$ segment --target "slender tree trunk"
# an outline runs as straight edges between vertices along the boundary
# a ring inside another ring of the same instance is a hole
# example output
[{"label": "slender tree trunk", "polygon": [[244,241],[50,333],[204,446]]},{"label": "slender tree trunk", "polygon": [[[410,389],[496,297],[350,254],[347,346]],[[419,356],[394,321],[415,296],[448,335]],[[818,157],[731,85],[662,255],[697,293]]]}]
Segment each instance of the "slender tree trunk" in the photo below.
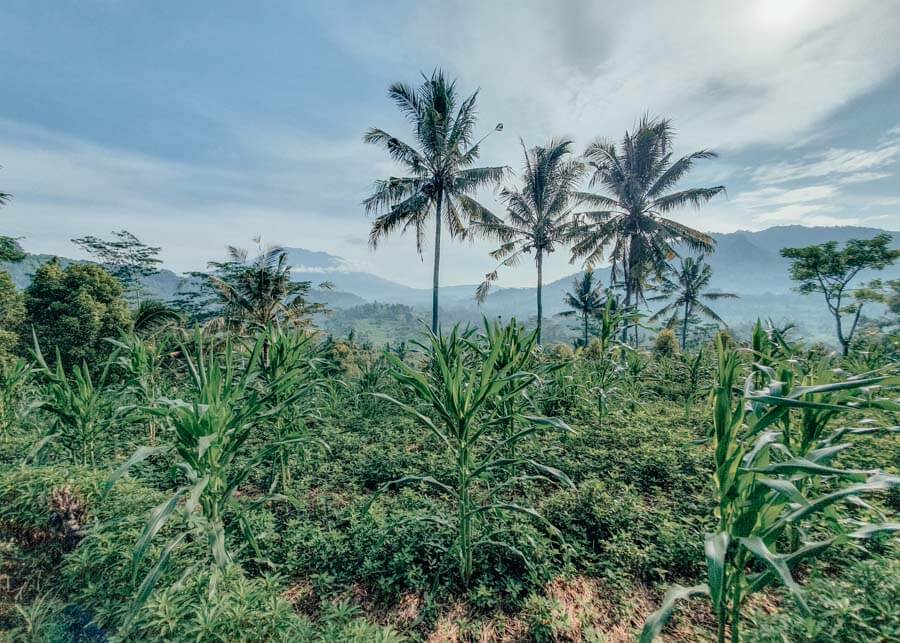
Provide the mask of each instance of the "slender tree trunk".
[{"label": "slender tree trunk", "polygon": [[537,342],[540,346],[542,342],[542,256],[542,252],[538,250],[537,257]]},{"label": "slender tree trunk", "polygon": [[588,312],[583,313],[584,323],[584,335],[583,346],[586,350],[588,343]]},{"label": "slender tree trunk", "polygon": [[839,310],[835,310],[833,313],[835,320],[837,337],[842,349],[842,354],[845,358],[849,352],[849,342],[845,338],[843,332],[841,315]]},{"label": "slender tree trunk", "polygon": [[686,347],[686,335],[688,327],[688,320],[690,312],[689,307],[687,302],[685,302],[684,317],[682,325],[681,350],[684,351]]},{"label": "slender tree trunk", "polygon": [[440,253],[441,247],[442,206],[443,193],[438,191],[436,201],[435,228],[434,268],[433,269],[433,290],[432,313],[432,322],[431,327],[434,334],[438,333],[439,283]]}]

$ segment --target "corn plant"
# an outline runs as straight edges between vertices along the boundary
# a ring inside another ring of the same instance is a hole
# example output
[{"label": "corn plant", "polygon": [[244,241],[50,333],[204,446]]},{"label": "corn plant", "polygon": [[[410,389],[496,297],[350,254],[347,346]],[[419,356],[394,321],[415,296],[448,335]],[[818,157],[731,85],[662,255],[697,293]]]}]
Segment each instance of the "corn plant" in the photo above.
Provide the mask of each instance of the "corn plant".
[{"label": "corn plant", "polygon": [[[730,641],[738,643],[740,637],[741,609],[749,596],[779,581],[791,592],[800,610],[809,614],[803,593],[791,572],[799,563],[815,557],[834,544],[869,538],[875,534],[900,530],[900,523],[854,524],[847,519],[836,521],[832,519],[841,502],[860,503],[859,496],[892,488],[900,482],[898,478],[875,471],[839,469],[827,464],[839,445],[795,455],[786,445],[778,424],[790,410],[832,410],[830,404],[802,398],[831,392],[857,390],[867,385],[864,380],[805,387],[782,396],[770,391],[757,394],[754,388],[755,373],[750,373],[740,388],[742,360],[737,352],[725,349],[718,340],[718,379],[712,394],[713,422],[711,441],[716,466],[712,478],[716,504],[717,531],[705,537],[708,583],[688,588],[675,586],[666,593],[661,607],[648,618],[640,640],[649,643],[660,633],[679,599],[702,594],[710,598],[717,622],[717,641],[724,642],[730,625]],[[823,516],[829,518],[827,538],[793,544],[792,533],[808,534],[808,527],[823,526]],[[828,481],[828,491],[817,495],[818,481]],[[787,545],[787,551],[780,553],[778,548]]]},{"label": "corn plant", "polygon": [[57,349],[55,369],[48,366],[35,337],[34,354],[40,376],[37,407],[55,418],[50,432],[33,446],[28,457],[33,457],[49,443],[58,443],[67,454],[71,463],[96,466],[97,441],[105,427],[104,421],[111,394],[107,386],[110,363],[106,363],[95,382],[87,363],[71,366],[71,374],[67,374]]},{"label": "corn plant", "polygon": [[[158,447],[142,447],[109,477],[106,491],[132,466],[152,455],[168,454],[184,474],[186,482],[165,501],[153,509],[133,553],[133,567],[136,573],[154,538],[180,507],[183,514],[185,527],[167,542],[158,561],[141,583],[131,610],[132,617],[148,597],[165,568],[174,549],[189,535],[205,540],[214,566],[219,571],[225,570],[233,560],[233,553],[226,548],[226,530],[240,529],[246,542],[258,553],[255,537],[245,516],[244,506],[235,498],[235,494],[255,468],[285,446],[308,441],[305,435],[287,436],[254,453],[249,453],[246,444],[254,428],[264,424],[300,395],[286,392],[294,383],[287,377],[270,378],[265,389],[259,386],[261,350],[266,337],[259,336],[248,354],[240,352],[227,340],[220,355],[212,352],[198,329],[193,348],[182,347],[190,383],[189,397],[185,400],[161,400],[161,406],[148,407],[147,413],[165,416],[172,425],[172,444]],[[260,504],[271,499],[270,495],[263,495],[254,502]],[[226,523],[226,513],[234,518]]]},{"label": "corn plant", "polygon": [[516,420],[517,431],[512,435],[496,437],[495,427],[510,421],[496,410],[506,408],[517,414],[517,405],[507,405],[502,398],[519,395],[536,380],[534,375],[517,369],[518,358],[501,367],[502,342],[495,342],[487,354],[474,350],[467,334],[455,327],[447,336],[430,334],[428,344],[419,346],[432,357],[433,369],[426,375],[391,356],[394,379],[420,404],[418,408],[384,394],[377,394],[414,418],[438,440],[445,455],[454,465],[456,479],[443,482],[429,475],[410,475],[388,483],[379,490],[379,494],[397,485],[424,484],[449,498],[454,506],[454,518],[432,515],[420,517],[452,533],[452,543],[445,551],[456,561],[462,585],[468,586],[473,576],[474,554],[479,548],[504,548],[529,563],[527,556],[502,538],[505,532],[503,524],[495,524],[502,516],[517,513],[539,520],[556,532],[534,509],[504,499],[503,493],[515,485],[529,479],[539,479],[572,486],[570,479],[560,471],[527,458],[506,456],[522,439],[547,429],[571,431],[562,421],[543,417],[517,415]]},{"label": "corn plant", "polygon": [[[108,340],[118,353],[114,363],[126,376],[126,389],[131,395],[134,401],[132,405],[124,407],[124,411],[150,406],[162,397],[164,388],[164,374],[162,368],[167,355],[165,345],[161,342],[142,338],[133,333],[116,340]],[[150,414],[142,414],[146,421],[149,444],[153,445],[157,442],[160,419]]]},{"label": "corn plant", "polygon": [[[514,317],[507,325],[496,321],[492,322],[484,318],[482,335],[471,343],[475,351],[486,357],[496,351],[495,370],[502,371],[529,373],[534,376],[531,383],[524,387],[520,387],[520,382],[513,380],[489,402],[497,416],[502,438],[506,439],[516,434],[519,420],[533,405],[529,397],[529,390],[533,384],[540,384],[540,378],[547,375],[560,366],[539,362],[536,355],[537,341],[537,330],[527,333]],[[515,443],[511,443],[506,456],[515,458]]]},{"label": "corn plant", "polygon": [[24,404],[24,392],[31,382],[33,373],[32,365],[25,360],[17,359],[18,360],[0,362],[0,434],[4,434],[16,423],[22,420],[27,413],[31,410],[31,406]]},{"label": "corn plant", "polygon": [[264,340],[268,358],[260,363],[259,383],[263,391],[271,391],[271,395],[265,398],[267,407],[278,410],[271,418],[274,442],[279,445],[289,438],[306,437],[303,441],[296,440],[285,443],[276,451],[275,472],[269,489],[274,490],[280,481],[282,488],[287,489],[291,482],[290,449],[314,444],[328,451],[327,443],[308,434],[307,429],[309,420],[317,418],[316,410],[313,404],[314,394],[321,386],[323,378],[319,369],[321,362],[321,347],[315,345],[315,335],[309,332],[295,331],[270,326],[266,330]]}]

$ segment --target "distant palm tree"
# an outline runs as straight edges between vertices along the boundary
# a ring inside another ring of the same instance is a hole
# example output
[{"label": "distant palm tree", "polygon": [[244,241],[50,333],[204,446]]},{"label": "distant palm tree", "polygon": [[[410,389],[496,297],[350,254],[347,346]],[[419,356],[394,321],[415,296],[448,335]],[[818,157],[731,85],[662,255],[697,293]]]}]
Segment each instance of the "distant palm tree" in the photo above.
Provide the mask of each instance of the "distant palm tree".
[{"label": "distant palm tree", "polygon": [[560,244],[571,238],[573,208],[579,203],[580,194],[575,189],[586,170],[582,162],[571,158],[571,141],[553,139],[545,146],[537,146],[527,150],[521,141],[525,157],[523,181],[520,189],[503,189],[500,196],[507,208],[507,222],[484,211],[470,229],[469,234],[497,239],[502,245],[490,254],[499,264],[476,290],[476,300],[483,301],[492,283],[497,280],[499,267],[517,265],[523,254],[533,254],[537,270],[537,342],[541,343],[542,313],[542,281],[543,259]]},{"label": "distant palm tree", "polygon": [[565,293],[564,302],[572,309],[558,314],[562,316],[573,316],[577,314],[582,317],[583,329],[583,346],[587,348],[589,335],[589,320],[600,312],[605,304],[604,295],[602,285],[594,281],[594,272],[588,268],[581,277],[576,277],[573,284],[573,291]]},{"label": "distant palm tree", "polygon": [[[285,322],[304,324],[310,315],[326,311],[322,304],[309,302],[307,298],[312,285],[309,281],[291,281],[291,267],[287,264],[287,252],[277,244],[259,248],[259,253],[254,259],[249,259],[247,250],[228,246],[228,261],[208,263],[215,272],[208,277],[225,306],[224,317],[227,322],[252,326],[258,329],[271,325],[278,326]],[[329,288],[330,284],[324,283],[319,286]]]},{"label": "distant palm tree", "polygon": [[[417,251],[422,255],[426,222],[433,215],[435,228],[432,313],[432,331],[438,333],[439,277],[442,223],[446,222],[452,237],[461,236],[468,219],[487,210],[471,196],[480,188],[498,183],[506,173],[507,167],[473,167],[479,156],[479,146],[486,136],[473,144],[473,136],[476,123],[476,92],[461,101],[454,82],[449,80],[438,69],[417,88],[399,82],[390,87],[389,95],[414,127],[415,144],[408,144],[380,129],[374,128],[366,131],[364,142],[382,145],[394,161],[403,166],[408,175],[376,181],[374,193],[364,201],[366,212],[378,214],[373,224],[369,239],[371,247],[375,248],[381,239],[398,229],[402,231],[415,230]],[[493,131],[502,131],[502,124],[498,124]]]},{"label": "distant palm tree", "polygon": [[695,310],[717,322],[727,326],[720,316],[700,300],[705,299],[712,301],[729,298],[738,298],[737,294],[720,292],[705,292],[712,275],[712,268],[704,262],[705,257],[701,255],[696,258],[688,257],[681,260],[679,268],[670,268],[669,275],[661,276],[659,288],[663,293],[651,300],[666,299],[675,295],[674,300],[650,317],[649,321],[653,322],[671,314],[669,324],[674,324],[679,313],[683,314],[681,333],[681,349],[685,350],[688,327]]},{"label": "distant palm tree", "polygon": [[719,186],[671,191],[698,160],[717,157],[711,150],[702,150],[672,161],[673,130],[669,120],[643,117],[634,133],[626,132],[619,149],[614,143],[599,139],[589,145],[584,156],[592,169],[591,186],[602,186],[609,195],[593,195],[588,201],[597,210],[581,213],[576,231],[577,241],[572,250],[573,260],[582,259],[590,266],[603,260],[605,250],[611,245],[609,257],[612,263],[611,281],[624,284],[626,306],[637,306],[644,298],[643,285],[649,275],[662,274],[668,262],[677,255],[673,245],[683,244],[692,251],[707,252],[713,249],[714,241],[709,235],[662,216],[685,205],[700,206],[725,190],[724,186]]}]

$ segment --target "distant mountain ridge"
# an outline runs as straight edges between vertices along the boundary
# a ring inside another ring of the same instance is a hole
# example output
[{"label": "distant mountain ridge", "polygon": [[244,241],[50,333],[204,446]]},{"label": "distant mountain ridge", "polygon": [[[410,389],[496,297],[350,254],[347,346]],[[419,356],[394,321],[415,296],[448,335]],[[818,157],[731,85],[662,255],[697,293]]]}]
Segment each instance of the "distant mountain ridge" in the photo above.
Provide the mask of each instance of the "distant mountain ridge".
[{"label": "distant mountain ridge", "polygon": [[[833,240],[841,244],[850,239],[869,238],[885,231],[893,235],[895,247],[900,247],[900,233],[873,228],[851,226],[833,227],[809,227],[793,225],[773,227],[756,232],[741,230],[730,233],[713,233],[717,250],[706,257],[713,270],[712,289],[737,293],[741,299],[716,302],[715,308],[729,324],[740,324],[761,315],[801,323],[825,332],[832,322],[818,297],[797,295],[788,273],[789,262],[778,254],[782,248],[822,243]],[[311,298],[339,310],[374,302],[405,305],[424,314],[431,308],[431,290],[406,286],[358,269],[341,257],[324,252],[285,246],[294,280],[313,282]],[[483,315],[530,319],[534,314],[535,288],[502,288],[502,274],[499,289],[492,292],[481,306],[473,298],[476,284],[441,287],[442,316],[450,321],[479,319]],[[566,309],[562,298],[580,271],[544,285],[543,293],[545,313],[550,318]],[[148,294],[161,299],[170,299],[186,279],[165,269],[145,281]],[[22,263],[4,265],[17,285],[24,288],[39,265],[50,259],[51,255],[28,255]],[[884,279],[900,279],[900,264],[883,271],[859,276],[861,281],[877,276]],[[596,273],[601,282],[609,281],[609,268],[599,268]],[[321,282],[331,282],[332,290],[317,289]],[[59,258],[64,265],[81,260]]]}]

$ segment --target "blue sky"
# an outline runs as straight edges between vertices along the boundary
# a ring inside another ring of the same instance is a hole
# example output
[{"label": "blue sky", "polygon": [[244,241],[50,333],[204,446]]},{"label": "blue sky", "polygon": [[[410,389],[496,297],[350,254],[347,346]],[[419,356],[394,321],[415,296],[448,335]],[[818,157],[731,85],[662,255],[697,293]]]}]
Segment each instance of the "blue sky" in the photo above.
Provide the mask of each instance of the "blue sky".
[{"label": "blue sky", "polygon": [[[518,137],[533,145],[554,136],[571,137],[579,150],[597,136],[617,138],[644,112],[671,117],[679,133],[679,151],[711,147],[722,156],[701,166],[688,180],[696,185],[725,183],[729,195],[700,211],[687,210],[674,217],[704,230],[758,229],[779,224],[865,225],[900,230],[900,5],[893,0],[712,0],[643,2],[533,1],[270,2],[85,0],[75,3],[6,0],[0,8],[0,189],[15,196],[2,213],[3,233],[24,237],[25,249],[76,256],[70,238],[125,228],[164,250],[166,265],[177,270],[197,269],[221,255],[226,244],[251,245],[251,237],[338,254],[354,265],[412,286],[430,284],[430,250],[420,262],[412,238],[396,238],[372,253],[365,244],[369,224],[360,205],[373,181],[395,170],[381,152],[360,142],[369,125],[408,137],[407,126],[385,95],[391,81],[415,81],[419,72],[443,65],[466,92],[479,88],[483,131],[502,121],[506,128],[484,142],[483,162],[521,167]],[[492,266],[487,244],[455,243],[444,247],[444,284],[475,283]],[[533,272],[526,265],[501,277],[501,285],[531,285]],[[573,272],[561,252],[546,271],[551,279]]]}]

